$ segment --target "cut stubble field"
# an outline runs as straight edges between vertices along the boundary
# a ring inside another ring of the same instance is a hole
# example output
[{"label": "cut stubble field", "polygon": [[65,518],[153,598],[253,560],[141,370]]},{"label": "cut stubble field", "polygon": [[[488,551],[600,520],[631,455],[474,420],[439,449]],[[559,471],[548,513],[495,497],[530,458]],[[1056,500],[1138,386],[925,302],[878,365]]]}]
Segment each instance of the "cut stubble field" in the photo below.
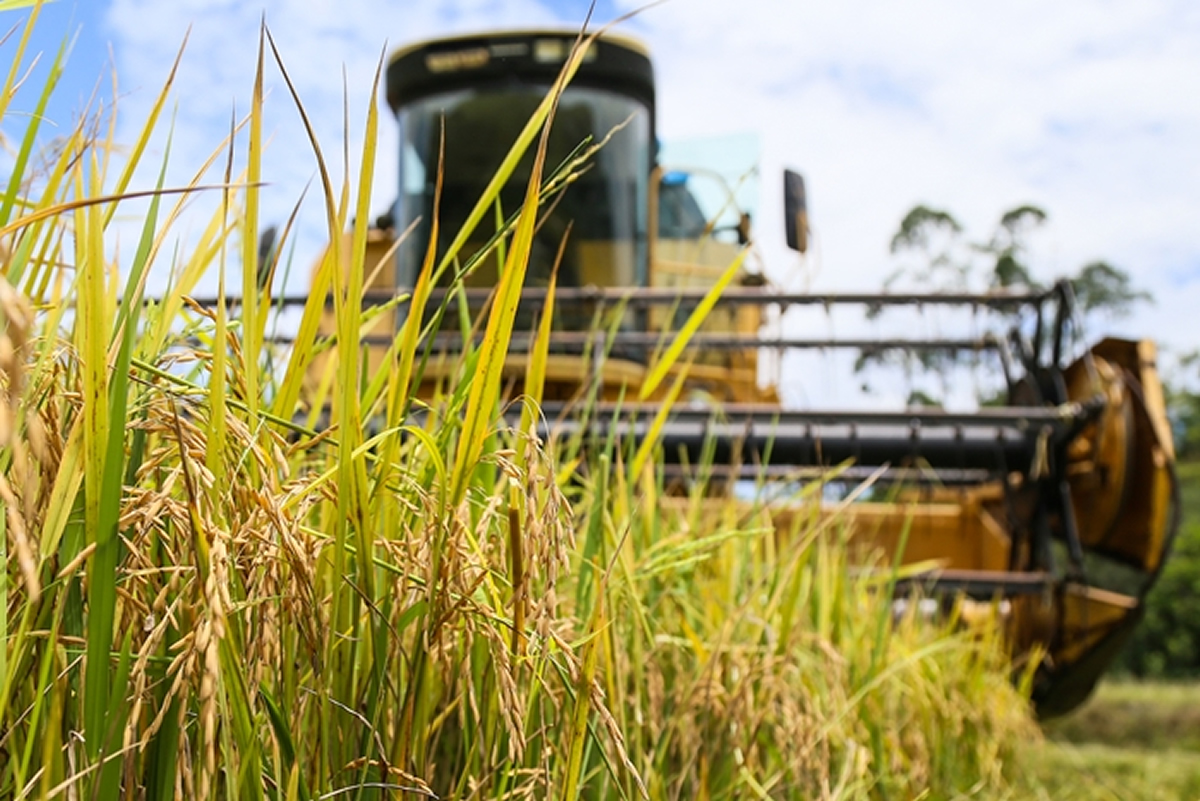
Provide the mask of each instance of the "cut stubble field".
[{"label": "cut stubble field", "polygon": [[1158,683],[1116,679],[1101,684],[1093,698],[1073,715],[1045,725],[1046,743],[1030,764],[1041,787],[1030,791],[1029,798],[1131,801],[1200,798],[1200,683]]}]

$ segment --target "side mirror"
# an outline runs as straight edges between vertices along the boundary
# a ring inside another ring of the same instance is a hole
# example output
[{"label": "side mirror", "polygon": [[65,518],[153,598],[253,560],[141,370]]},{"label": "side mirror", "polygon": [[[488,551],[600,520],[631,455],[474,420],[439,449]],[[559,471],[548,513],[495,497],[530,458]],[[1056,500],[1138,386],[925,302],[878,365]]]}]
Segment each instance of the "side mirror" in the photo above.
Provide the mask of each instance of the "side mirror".
[{"label": "side mirror", "polygon": [[788,247],[801,253],[806,253],[808,248],[808,219],[806,201],[806,192],[803,177],[798,173],[791,170],[784,170],[784,200],[786,239]]},{"label": "side mirror", "polygon": [[746,245],[751,241],[752,219],[750,214],[746,212],[742,212],[739,217],[739,221],[736,227],[737,241],[739,245]]},{"label": "side mirror", "polygon": [[256,285],[260,292],[265,289],[273,277],[274,261],[276,253],[278,232],[276,226],[272,225],[263,230],[260,236],[257,251],[257,268]]}]

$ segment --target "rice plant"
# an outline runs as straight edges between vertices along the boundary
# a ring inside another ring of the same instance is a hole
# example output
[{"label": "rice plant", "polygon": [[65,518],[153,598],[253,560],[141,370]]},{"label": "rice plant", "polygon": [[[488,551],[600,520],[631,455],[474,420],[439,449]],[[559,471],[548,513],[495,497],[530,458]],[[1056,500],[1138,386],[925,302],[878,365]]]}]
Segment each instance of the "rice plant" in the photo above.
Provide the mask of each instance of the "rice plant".
[{"label": "rice plant", "polygon": [[[536,166],[521,209],[493,242],[505,253],[503,276],[481,327],[485,335],[438,397],[419,400],[424,310],[435,275],[471,269],[458,253],[471,232],[465,229],[440,261],[431,250],[381,374],[364,376],[359,338],[373,313],[362,304],[368,210],[378,120],[370,107],[357,177],[335,186],[314,135],[329,241],[351,243],[325,252],[290,353],[275,352],[268,339],[274,262],[257,264],[265,70],[287,67],[264,29],[250,110],[185,186],[166,186],[166,154],[154,188],[133,186],[172,93],[169,76],[133,147],[115,141],[105,108],[82,118],[36,175],[19,159],[2,202],[0,496],[6,569],[0,576],[0,798],[215,798],[891,798],[984,795],[1005,785],[1004,765],[1034,733],[995,631],[929,623],[892,605],[894,571],[850,568],[841,527],[800,513],[786,526],[770,510],[708,493],[672,495],[656,471],[652,443],[633,454],[618,438],[596,448],[539,440],[535,423],[550,326],[539,327],[518,428],[501,425],[501,375],[540,200],[546,125],[583,49],[575,52],[466,224],[479,226],[523,153],[534,147]],[[197,191],[218,192],[222,202],[200,238],[184,252],[173,246],[185,201]],[[149,198],[133,257],[117,265],[109,248],[116,211],[137,197]],[[37,6],[19,35],[0,110],[14,91]],[[189,299],[202,275],[218,275],[218,303],[207,309]],[[316,352],[325,352],[327,380],[314,390],[304,382]],[[151,301],[144,290],[151,272],[168,275],[169,292]],[[318,323],[328,297],[337,334],[323,342]],[[31,153],[38,133],[30,124],[19,152]],[[678,350],[667,353],[654,375],[666,377]],[[319,431],[303,412],[328,409]]]}]

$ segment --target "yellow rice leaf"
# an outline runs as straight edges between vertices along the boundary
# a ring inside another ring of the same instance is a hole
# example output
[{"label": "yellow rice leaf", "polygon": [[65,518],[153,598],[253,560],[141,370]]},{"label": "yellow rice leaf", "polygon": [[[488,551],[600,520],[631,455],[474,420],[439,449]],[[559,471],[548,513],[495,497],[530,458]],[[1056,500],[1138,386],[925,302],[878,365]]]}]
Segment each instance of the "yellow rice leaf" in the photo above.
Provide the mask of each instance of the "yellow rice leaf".
[{"label": "yellow rice leaf", "polygon": [[[480,374],[472,381],[464,424],[458,446],[452,478],[452,498],[456,506],[466,492],[468,479],[482,451],[488,432],[488,423],[498,396],[503,366],[523,285],[537,217],[542,173],[544,167],[549,127],[543,129],[541,142],[537,151],[524,203],[519,216],[479,353]],[[531,136],[530,126],[549,119],[566,84],[577,68],[592,37],[576,47],[555,84],[527,126]],[[481,217],[484,209],[476,208]]]},{"label": "yellow rice leaf", "polygon": [[654,392],[678,359],[693,335],[702,324],[726,287],[730,284],[740,269],[749,251],[743,249],[709,291],[691,314],[670,345],[651,371],[639,392],[639,400],[646,400]]},{"label": "yellow rice leaf", "polygon": [[691,365],[690,360],[679,372],[667,396],[660,405],[649,430],[636,452],[630,468],[630,476],[635,480],[641,474],[649,459],[657,442],[668,417],[681,392]]}]

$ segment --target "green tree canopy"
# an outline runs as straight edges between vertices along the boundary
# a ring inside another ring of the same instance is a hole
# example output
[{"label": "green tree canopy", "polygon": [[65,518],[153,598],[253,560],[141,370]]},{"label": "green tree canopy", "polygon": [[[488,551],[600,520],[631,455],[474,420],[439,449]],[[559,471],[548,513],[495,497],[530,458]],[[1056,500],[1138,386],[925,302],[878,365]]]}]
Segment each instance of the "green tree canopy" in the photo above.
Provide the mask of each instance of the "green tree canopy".
[{"label": "green tree canopy", "polygon": [[923,205],[917,205],[908,212],[902,220],[899,229],[891,240],[890,250],[894,254],[906,249],[926,249],[930,247],[931,233],[939,230],[956,235],[961,233],[963,229],[959,222],[948,212]]},{"label": "green tree canopy", "polygon": [[[1030,235],[1048,223],[1048,213],[1038,206],[1026,203],[1004,211],[987,239],[971,239],[962,223],[950,211],[925,204],[914,205],[903,217],[890,242],[890,252],[903,262],[884,282],[885,291],[904,283],[922,291],[939,292],[1027,289],[1036,290],[1045,286],[1036,279],[1030,260]],[[1150,293],[1135,287],[1128,272],[1104,260],[1086,263],[1073,275],[1063,276],[1072,282],[1078,312],[1085,318],[1099,314],[1115,317],[1127,316],[1138,303],[1153,301]],[[939,351],[908,353],[894,350],[863,352],[856,363],[856,371],[887,365],[902,367],[911,378],[917,370],[947,374],[963,355]],[[912,401],[933,404],[936,400],[914,388]],[[880,315],[882,306],[868,309],[869,318]]]},{"label": "green tree canopy", "polygon": [[[904,215],[890,243],[890,253],[907,257],[908,262],[885,280],[885,289],[905,280],[937,293],[974,287],[980,289],[1040,288],[1043,284],[1035,278],[1029,260],[1029,235],[1047,223],[1049,215],[1037,205],[1023,204],[1004,211],[988,239],[980,241],[967,239],[964,227],[950,211],[918,203]],[[1072,282],[1079,310],[1086,315],[1100,311],[1116,317],[1127,316],[1136,304],[1154,301],[1149,293],[1134,286],[1129,273],[1107,261],[1097,260],[1086,264],[1073,275],[1064,276]]]},{"label": "green tree canopy", "polygon": [[1105,261],[1093,261],[1086,265],[1071,279],[1077,303],[1082,313],[1087,314],[1094,311],[1104,311],[1115,317],[1126,317],[1138,302],[1152,302],[1152,296],[1146,291],[1135,289],[1127,272]]}]

